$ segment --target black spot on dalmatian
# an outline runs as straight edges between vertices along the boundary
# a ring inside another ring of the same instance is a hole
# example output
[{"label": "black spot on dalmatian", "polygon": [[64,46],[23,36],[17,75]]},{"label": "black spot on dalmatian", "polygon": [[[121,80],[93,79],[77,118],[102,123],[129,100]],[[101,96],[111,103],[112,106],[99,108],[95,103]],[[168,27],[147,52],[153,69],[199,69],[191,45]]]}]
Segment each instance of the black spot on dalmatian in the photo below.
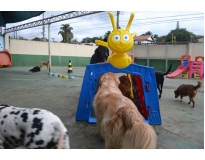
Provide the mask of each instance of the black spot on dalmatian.
[{"label": "black spot on dalmatian", "polygon": [[27,137],[31,137],[29,141],[29,142],[26,143],[26,147],[29,147],[32,142],[33,144],[33,140],[34,136],[39,134],[42,129],[43,125],[43,122],[42,124],[41,119],[35,118],[33,120],[32,129],[35,129],[36,127],[36,132],[34,132],[36,133],[32,132],[27,135]]},{"label": "black spot on dalmatian", "polygon": [[6,132],[6,130],[3,131]]},{"label": "black spot on dalmatian", "polygon": [[9,137],[5,137],[5,139],[8,143],[13,145],[13,142],[9,140],[11,139],[7,138]]},{"label": "black spot on dalmatian", "polygon": [[38,140],[40,141],[36,141],[36,145],[41,145],[45,142],[42,140]]},{"label": "black spot on dalmatian", "polygon": [[51,149],[57,146],[57,142],[54,142],[53,139],[53,137],[49,143],[48,143],[46,147],[47,149]]},{"label": "black spot on dalmatian", "polygon": [[33,137],[36,135],[32,132],[28,134],[27,137],[31,137],[29,141],[29,142],[26,143],[26,147],[29,147],[32,142],[33,144]]},{"label": "black spot on dalmatian", "polygon": [[5,108],[10,107],[10,106],[2,104],[0,104],[0,106],[5,106],[0,108],[0,113],[2,109],[3,110]]},{"label": "black spot on dalmatian", "polygon": [[35,118],[34,117],[32,126],[33,130],[35,127],[37,129],[35,134],[37,135],[41,132],[39,131],[42,131],[43,123],[42,124],[41,119]]},{"label": "black spot on dalmatian", "polygon": [[0,106],[11,107],[8,105],[4,104],[0,104]]},{"label": "black spot on dalmatian", "polygon": [[4,115],[3,118],[6,118],[7,116],[8,115]]},{"label": "black spot on dalmatian", "polygon": [[25,133],[26,132],[22,129],[20,130],[21,132],[20,138],[23,139],[24,139]]},{"label": "black spot on dalmatian", "polygon": [[40,111],[41,110],[34,110],[33,115],[38,114]]},{"label": "black spot on dalmatian", "polygon": [[22,142],[22,139],[17,139],[16,137],[12,136],[9,137],[14,141],[15,141],[15,144],[20,144],[18,143]]},{"label": "black spot on dalmatian", "polygon": [[9,113],[12,114],[18,115],[20,112],[20,111],[15,112],[13,111]]},{"label": "black spot on dalmatian", "polygon": [[1,121],[1,125],[3,125],[4,121]]},{"label": "black spot on dalmatian", "polygon": [[11,149],[9,145],[5,142],[3,142],[3,147],[6,149]]},{"label": "black spot on dalmatian", "polygon": [[28,117],[28,113],[23,113],[21,116],[23,120],[23,122],[25,122],[26,124]]},{"label": "black spot on dalmatian", "polygon": [[17,123],[14,124],[19,125]]}]

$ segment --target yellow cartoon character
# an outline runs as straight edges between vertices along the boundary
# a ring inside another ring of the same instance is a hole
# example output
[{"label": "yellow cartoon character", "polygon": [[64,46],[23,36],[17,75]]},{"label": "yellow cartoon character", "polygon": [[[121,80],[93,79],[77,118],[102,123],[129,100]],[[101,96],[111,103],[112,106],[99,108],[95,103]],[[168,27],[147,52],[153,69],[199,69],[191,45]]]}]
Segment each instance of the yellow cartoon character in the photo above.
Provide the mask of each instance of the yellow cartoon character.
[{"label": "yellow cartoon character", "polygon": [[114,67],[119,68],[124,68],[130,65],[132,61],[130,56],[128,56],[126,52],[130,51],[132,48],[134,44],[134,39],[133,39],[136,34],[136,32],[132,34],[129,31],[132,21],[134,17],[134,13],[131,14],[129,21],[125,30],[123,29],[117,29],[116,26],[112,12],[109,12],[109,14],[113,28],[113,32],[109,35],[107,42],[96,40],[95,41],[96,44],[104,46],[111,49],[113,52],[113,54],[108,57],[107,62],[110,62]]}]

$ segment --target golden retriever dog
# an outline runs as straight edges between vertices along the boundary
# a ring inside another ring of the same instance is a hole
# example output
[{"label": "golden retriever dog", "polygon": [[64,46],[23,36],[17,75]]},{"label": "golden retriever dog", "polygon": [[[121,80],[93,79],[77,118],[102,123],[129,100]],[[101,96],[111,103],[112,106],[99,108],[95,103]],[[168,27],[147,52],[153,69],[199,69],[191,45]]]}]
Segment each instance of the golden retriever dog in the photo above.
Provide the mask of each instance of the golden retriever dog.
[{"label": "golden retriever dog", "polygon": [[175,95],[175,98],[178,98],[180,95],[181,103],[184,96],[189,96],[189,100],[190,100],[188,104],[190,104],[192,101],[193,105],[192,107],[194,108],[195,103],[194,98],[195,97],[197,93],[197,89],[201,88],[202,84],[202,82],[198,81],[198,84],[195,86],[191,84],[182,84],[174,91]]},{"label": "golden retriever dog", "polygon": [[118,76],[111,72],[99,76],[98,84],[97,88],[97,92],[94,98],[93,104],[95,115],[97,119],[97,126],[99,135],[105,140],[105,148],[110,149],[118,149],[122,148],[131,149],[156,149],[157,136],[153,127],[143,121],[144,119],[133,102],[128,98],[124,96],[118,87],[120,83]]},{"label": "golden retriever dog", "polygon": [[47,70],[49,70],[50,66],[49,64],[49,60],[47,61],[40,61],[39,66],[40,64],[40,70],[41,70],[43,65],[47,66]]}]

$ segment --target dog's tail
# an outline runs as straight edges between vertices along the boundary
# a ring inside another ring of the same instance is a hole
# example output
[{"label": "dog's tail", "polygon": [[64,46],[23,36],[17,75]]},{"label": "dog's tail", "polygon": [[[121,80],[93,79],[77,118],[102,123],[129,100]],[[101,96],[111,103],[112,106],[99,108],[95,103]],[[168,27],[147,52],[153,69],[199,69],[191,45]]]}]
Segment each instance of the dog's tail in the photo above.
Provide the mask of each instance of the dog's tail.
[{"label": "dog's tail", "polygon": [[169,74],[170,71],[172,67],[172,64],[170,64],[170,66],[168,70],[166,71],[168,72],[163,73],[162,76]]},{"label": "dog's tail", "polygon": [[137,149],[143,149],[148,148],[152,149],[156,148],[157,135],[156,134],[153,128],[148,124],[144,123],[139,112],[139,117],[136,118],[136,113],[133,112],[135,111],[130,110],[125,107],[123,107],[119,109],[111,119],[107,122],[108,130],[106,131],[109,135],[118,134],[119,134],[120,131],[124,130],[124,133],[122,133],[124,136],[122,144],[123,148]]},{"label": "dog's tail", "polygon": [[202,84],[202,82],[198,81],[198,83],[195,87],[194,85],[194,90],[196,90],[200,88],[201,88]]},{"label": "dog's tail", "polygon": [[137,121],[134,121],[132,129],[126,131],[126,132],[124,136],[123,142],[123,146],[124,148],[128,148],[133,149],[131,148],[140,149],[155,149],[156,147],[157,140],[157,136],[153,127],[140,120],[135,120]]}]

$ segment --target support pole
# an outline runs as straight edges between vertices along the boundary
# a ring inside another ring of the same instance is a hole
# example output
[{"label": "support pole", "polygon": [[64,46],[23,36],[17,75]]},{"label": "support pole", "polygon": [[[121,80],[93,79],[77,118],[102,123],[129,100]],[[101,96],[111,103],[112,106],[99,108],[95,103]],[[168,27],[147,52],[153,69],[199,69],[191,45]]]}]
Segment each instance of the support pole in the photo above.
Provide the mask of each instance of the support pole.
[{"label": "support pole", "polygon": [[165,67],[165,71],[167,71],[168,65],[168,44],[166,44],[166,60]]},{"label": "support pole", "polygon": [[50,47],[50,22],[48,25],[48,46],[49,60],[49,73],[51,70],[51,60]]}]

